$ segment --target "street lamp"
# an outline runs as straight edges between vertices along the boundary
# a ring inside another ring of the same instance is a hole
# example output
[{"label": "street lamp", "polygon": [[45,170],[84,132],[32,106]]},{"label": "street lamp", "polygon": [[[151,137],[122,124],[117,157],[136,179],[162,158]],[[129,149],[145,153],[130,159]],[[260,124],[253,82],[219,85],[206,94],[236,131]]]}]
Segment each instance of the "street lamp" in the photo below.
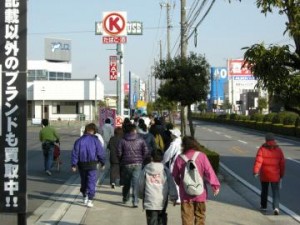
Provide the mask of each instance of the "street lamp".
[{"label": "street lamp", "polygon": [[45,91],[45,87],[43,86],[41,90],[42,94],[42,120],[44,117],[44,105],[45,105],[44,103],[45,99],[44,101],[45,96],[44,95]]}]

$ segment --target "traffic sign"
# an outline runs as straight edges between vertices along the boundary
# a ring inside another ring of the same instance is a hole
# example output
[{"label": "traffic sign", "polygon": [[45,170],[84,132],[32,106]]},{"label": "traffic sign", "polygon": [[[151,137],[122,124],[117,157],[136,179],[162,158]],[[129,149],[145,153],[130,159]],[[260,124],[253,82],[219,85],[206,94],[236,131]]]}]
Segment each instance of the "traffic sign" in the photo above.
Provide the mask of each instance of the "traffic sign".
[{"label": "traffic sign", "polygon": [[118,115],[116,116],[115,127],[122,127],[123,120],[122,116]]},{"label": "traffic sign", "polygon": [[127,24],[127,13],[125,12],[104,12],[103,15],[103,20],[102,24],[103,28],[103,35],[106,36],[126,36],[127,34],[127,28],[126,30]]}]

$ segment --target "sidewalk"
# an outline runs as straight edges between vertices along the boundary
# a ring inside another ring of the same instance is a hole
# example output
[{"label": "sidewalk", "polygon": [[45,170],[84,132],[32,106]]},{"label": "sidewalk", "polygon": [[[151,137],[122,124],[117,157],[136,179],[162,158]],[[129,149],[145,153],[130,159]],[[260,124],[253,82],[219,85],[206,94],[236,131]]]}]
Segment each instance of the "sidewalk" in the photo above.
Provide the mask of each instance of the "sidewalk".
[{"label": "sidewalk", "polygon": [[[111,189],[109,182],[108,176],[103,176],[105,172],[101,172],[100,177],[102,185],[99,185],[94,201],[94,208],[88,208],[82,204],[82,198],[79,192],[79,177],[75,180],[69,181],[63,187],[58,190],[61,194],[55,193],[56,198],[55,201],[48,200],[31,215],[28,219],[27,225],[52,225],[56,224],[61,225],[93,225],[97,224],[106,225],[111,225],[115,224],[124,225],[146,225],[145,213],[142,209],[141,200],[138,208],[132,208],[130,204],[126,205],[122,204],[121,187],[116,187],[116,189]],[[278,216],[274,216],[270,207],[265,215],[258,210],[259,200],[259,196],[237,183],[240,183],[233,179],[222,170],[220,176],[221,186],[221,192],[217,197],[213,197],[210,192],[209,200],[207,203],[207,217],[206,224],[210,225],[298,225],[300,224],[287,215],[281,214]],[[173,225],[181,225],[180,210],[180,206],[174,206],[170,204],[167,209],[168,215],[168,224]],[[240,185],[238,193],[230,186]]]}]

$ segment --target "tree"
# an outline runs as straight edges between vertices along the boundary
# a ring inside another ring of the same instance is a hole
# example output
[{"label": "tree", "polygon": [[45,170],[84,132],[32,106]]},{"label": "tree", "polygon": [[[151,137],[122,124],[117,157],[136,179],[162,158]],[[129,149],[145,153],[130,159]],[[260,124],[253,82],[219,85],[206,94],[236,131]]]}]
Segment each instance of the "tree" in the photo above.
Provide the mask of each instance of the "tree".
[{"label": "tree", "polygon": [[[206,100],[208,91],[209,69],[209,65],[204,57],[200,55],[194,53],[190,53],[186,60],[182,60],[180,56],[167,60],[163,60],[156,64],[154,68],[154,76],[159,79],[165,80],[159,89],[158,94],[169,101],[180,102],[181,106],[187,106],[188,110],[188,115],[187,115],[189,123],[191,136],[194,136],[194,129],[192,121],[191,104],[201,101]],[[182,127],[185,127],[182,116],[181,117],[181,123]],[[182,111],[181,115],[184,113]],[[185,135],[185,132],[182,133]]]},{"label": "tree", "polygon": [[258,99],[258,105],[257,109],[258,109],[260,114],[262,114],[263,109],[266,109],[268,106],[268,102],[266,98],[260,97]]},{"label": "tree", "polygon": [[293,39],[296,46],[282,45],[284,46],[273,45],[267,46],[263,43],[257,44],[244,48],[247,51],[243,54],[247,64],[243,65],[249,68],[257,79],[260,86],[268,90],[271,98],[275,101],[279,101],[283,103],[286,109],[296,112],[300,115],[300,36],[300,0],[257,0],[256,3],[258,8],[260,8],[262,13],[266,15],[277,9],[279,14],[286,15],[287,19],[286,26],[284,33],[288,32]]},{"label": "tree", "polygon": [[232,109],[232,105],[229,100],[230,99],[225,99],[225,100],[221,106],[221,109],[225,110],[229,110],[230,109],[231,110]]},{"label": "tree", "polygon": [[198,109],[202,114],[206,109],[207,111],[207,103],[205,102],[203,102],[198,105]]},{"label": "tree", "polygon": [[172,123],[174,122],[172,117],[172,113],[175,109],[176,111],[176,106],[177,106],[176,102],[172,101],[170,101],[164,97],[163,96],[158,98],[157,98],[153,105],[154,109],[159,112],[160,115],[162,115],[162,111],[167,109],[169,117],[169,121]]}]

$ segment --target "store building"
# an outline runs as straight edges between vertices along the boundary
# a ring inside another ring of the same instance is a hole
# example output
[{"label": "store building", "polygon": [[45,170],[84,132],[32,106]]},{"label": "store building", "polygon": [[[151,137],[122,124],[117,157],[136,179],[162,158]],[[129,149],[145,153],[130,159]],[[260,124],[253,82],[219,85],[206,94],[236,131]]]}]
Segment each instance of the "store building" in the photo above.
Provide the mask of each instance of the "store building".
[{"label": "store building", "polygon": [[36,80],[31,82],[27,82],[27,93],[28,109],[27,114],[28,118],[39,123],[42,118],[46,118],[50,120],[78,120],[82,119],[87,120],[94,120],[97,113],[97,107],[99,100],[104,101],[104,85],[100,80],[94,79],[89,79],[85,80],[67,80],[63,81],[57,80],[54,81],[50,80]]},{"label": "store building", "polygon": [[42,118],[46,118],[50,120],[95,120],[97,116],[98,101],[104,101],[104,84],[99,80],[97,75],[92,75],[90,79],[80,79],[76,80],[72,79],[71,48],[71,41],[69,40],[53,38],[45,38],[45,60],[32,60],[28,61],[27,66],[28,73],[27,76],[27,96],[28,106],[27,115],[28,119],[35,123],[39,124]]}]

